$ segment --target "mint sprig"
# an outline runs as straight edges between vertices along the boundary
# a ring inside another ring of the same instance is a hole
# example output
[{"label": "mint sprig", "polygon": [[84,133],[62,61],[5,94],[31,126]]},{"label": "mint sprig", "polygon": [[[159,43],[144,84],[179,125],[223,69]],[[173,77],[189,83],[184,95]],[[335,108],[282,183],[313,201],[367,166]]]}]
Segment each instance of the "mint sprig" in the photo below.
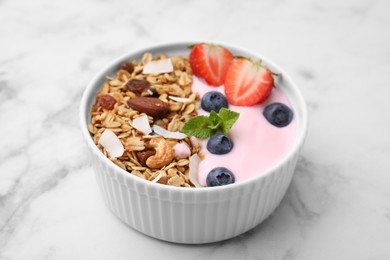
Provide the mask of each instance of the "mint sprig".
[{"label": "mint sprig", "polygon": [[218,114],[212,110],[208,116],[199,116],[192,118],[183,125],[182,132],[186,134],[194,136],[198,138],[205,138],[210,137],[216,133],[220,132],[227,135],[228,132],[239,117],[239,113],[230,110],[225,108],[221,108]]}]

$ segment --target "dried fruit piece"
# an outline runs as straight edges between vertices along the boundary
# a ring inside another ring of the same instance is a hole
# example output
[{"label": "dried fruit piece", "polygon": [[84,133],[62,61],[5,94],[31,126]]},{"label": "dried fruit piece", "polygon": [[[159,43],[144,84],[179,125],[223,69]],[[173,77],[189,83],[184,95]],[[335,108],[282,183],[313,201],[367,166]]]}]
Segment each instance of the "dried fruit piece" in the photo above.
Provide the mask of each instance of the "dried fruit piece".
[{"label": "dried fruit piece", "polygon": [[165,116],[169,109],[169,105],[165,102],[164,102],[157,98],[151,97],[135,97],[137,98],[129,99],[127,102],[128,106],[142,113],[145,113],[155,118],[161,118]]},{"label": "dried fruit piece", "polygon": [[138,79],[134,79],[129,81],[128,81],[126,85],[127,89],[128,90],[133,92],[137,94],[141,94],[142,93],[144,89],[149,88],[151,85],[149,81],[145,80]]},{"label": "dried fruit piece", "polygon": [[103,95],[98,98],[98,104],[102,107],[106,109],[112,110],[114,107],[116,103],[116,99],[109,95]]},{"label": "dried fruit piece", "polygon": [[120,70],[121,69],[125,70],[131,74],[134,70],[134,65],[130,62],[128,63],[123,64],[120,66]]},{"label": "dried fruit piece", "polygon": [[137,158],[141,165],[145,167],[147,166],[146,164],[146,160],[151,156],[156,154],[155,150],[150,149],[146,149],[148,150],[138,151],[136,153]]}]

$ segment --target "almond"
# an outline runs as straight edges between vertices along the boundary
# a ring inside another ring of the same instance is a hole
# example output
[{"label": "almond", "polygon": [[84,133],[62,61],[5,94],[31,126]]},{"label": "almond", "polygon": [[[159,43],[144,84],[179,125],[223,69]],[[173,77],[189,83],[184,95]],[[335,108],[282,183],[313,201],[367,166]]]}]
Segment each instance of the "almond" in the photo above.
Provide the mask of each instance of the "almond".
[{"label": "almond", "polygon": [[137,98],[129,99],[127,102],[128,106],[135,110],[136,110],[142,113],[146,113],[146,114],[155,118],[161,118],[165,116],[169,109],[169,105],[166,103],[157,98],[151,97],[135,97]]}]

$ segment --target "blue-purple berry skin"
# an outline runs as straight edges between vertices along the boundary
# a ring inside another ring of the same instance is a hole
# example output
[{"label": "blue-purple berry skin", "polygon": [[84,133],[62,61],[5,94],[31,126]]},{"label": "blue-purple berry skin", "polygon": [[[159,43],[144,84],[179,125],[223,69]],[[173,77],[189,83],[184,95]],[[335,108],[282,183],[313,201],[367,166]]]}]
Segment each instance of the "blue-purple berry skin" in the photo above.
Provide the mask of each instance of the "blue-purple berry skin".
[{"label": "blue-purple berry skin", "polygon": [[267,106],[266,106],[263,112],[264,117],[266,118],[269,123],[275,126],[280,128],[289,125],[293,118],[293,113],[291,109],[287,106],[285,104],[279,103],[273,103]]},{"label": "blue-purple berry skin", "polygon": [[220,155],[229,153],[233,148],[233,143],[231,139],[227,136],[221,133],[217,133],[210,137],[207,143],[207,148],[210,153],[214,154],[218,154]]},{"label": "blue-purple berry skin", "polygon": [[221,108],[228,108],[228,102],[225,96],[221,93],[217,91],[210,91],[203,95],[202,99],[201,100],[201,105],[202,109],[209,112],[213,109],[217,114]]},{"label": "blue-purple berry skin", "polygon": [[221,186],[225,185],[232,184],[235,182],[235,178],[233,173],[228,169],[224,167],[217,167],[212,170],[209,173],[206,179],[206,183],[208,187]]}]

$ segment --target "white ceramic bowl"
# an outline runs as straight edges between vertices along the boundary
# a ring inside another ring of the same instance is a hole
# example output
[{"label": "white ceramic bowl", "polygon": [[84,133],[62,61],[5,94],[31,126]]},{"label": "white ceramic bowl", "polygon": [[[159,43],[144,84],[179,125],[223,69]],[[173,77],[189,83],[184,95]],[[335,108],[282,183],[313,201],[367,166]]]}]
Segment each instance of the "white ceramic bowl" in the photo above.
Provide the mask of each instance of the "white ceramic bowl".
[{"label": "white ceramic bowl", "polygon": [[250,180],[230,185],[208,188],[182,188],[157,184],[144,180],[125,171],[113,163],[101,153],[94,143],[88,130],[87,125],[90,120],[90,108],[107,75],[114,75],[120,64],[135,59],[141,59],[143,53],[147,51],[157,55],[165,52],[168,56],[189,54],[188,46],[194,42],[181,42],[158,45],[127,53],[109,64],[94,77],[87,87],[82,98],[80,110],[82,131],[87,143],[91,156],[93,166],[98,184],[106,204],[111,211],[120,219],[134,229],[149,236],[159,239],[177,243],[199,244],[219,241],[231,238],[250,230],[267,218],[280,203],[291,181],[298,157],[306,135],[307,125],[307,113],[305,103],[296,84],[291,80],[287,73],[273,62],[260,54],[224,43],[218,43],[228,48],[234,54],[259,59],[273,71],[282,73],[282,77],[277,86],[282,88],[289,98],[292,105],[298,128],[295,144],[287,156],[271,169]]}]

